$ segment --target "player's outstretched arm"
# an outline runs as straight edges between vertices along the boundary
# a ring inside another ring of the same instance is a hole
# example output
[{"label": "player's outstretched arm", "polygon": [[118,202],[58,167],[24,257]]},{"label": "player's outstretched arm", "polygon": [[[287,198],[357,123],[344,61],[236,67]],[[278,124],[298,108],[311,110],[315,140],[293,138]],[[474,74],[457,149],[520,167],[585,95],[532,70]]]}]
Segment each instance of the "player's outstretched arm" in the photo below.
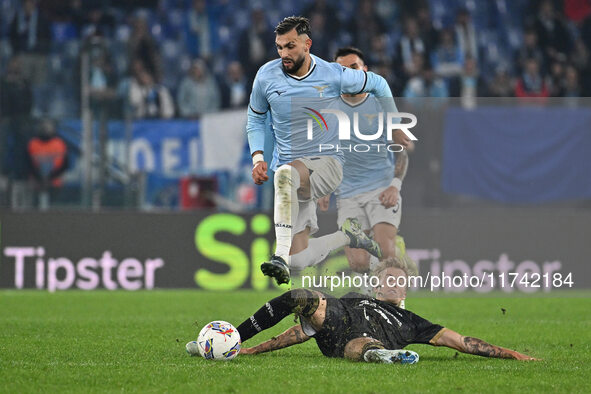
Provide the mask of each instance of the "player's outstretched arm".
[{"label": "player's outstretched arm", "polygon": [[390,208],[395,207],[398,202],[400,192],[402,183],[406,174],[408,166],[408,155],[405,149],[403,151],[396,153],[396,157],[394,179],[390,186],[380,193],[379,200],[385,208]]},{"label": "player's outstretched arm", "polygon": [[300,325],[295,325],[278,336],[264,342],[251,348],[242,348],[239,354],[257,354],[276,350],[302,343],[310,339],[303,331]]},{"label": "player's outstretched arm", "polygon": [[269,179],[267,173],[268,167],[267,169],[267,164],[264,160],[262,151],[258,150],[252,154],[253,161],[252,178],[255,184],[260,185]]},{"label": "player's outstretched arm", "polygon": [[403,182],[407,172],[409,162],[408,151],[404,150],[396,154],[395,168],[395,172],[394,176]]},{"label": "player's outstretched arm", "polygon": [[248,118],[246,127],[248,140],[251,151],[251,155],[253,159],[253,164],[252,177],[254,182],[259,185],[268,180],[267,171],[267,164],[264,160],[263,156],[264,140],[265,137],[264,130],[266,123],[266,115],[255,113],[250,107],[248,110]]},{"label": "player's outstretched arm", "polygon": [[252,177],[254,182],[259,185],[268,180],[267,171],[267,164],[263,158],[263,153],[265,138],[266,123],[268,115],[269,105],[264,92],[258,72],[254,82],[247,113],[247,122],[246,127],[247,137],[253,161],[253,168]]},{"label": "player's outstretched arm", "polygon": [[435,346],[445,346],[459,351],[464,353],[477,355],[485,357],[513,359],[530,361],[538,359],[519,353],[519,352],[490,344],[480,339],[472,337],[464,336],[447,328],[434,344]]}]

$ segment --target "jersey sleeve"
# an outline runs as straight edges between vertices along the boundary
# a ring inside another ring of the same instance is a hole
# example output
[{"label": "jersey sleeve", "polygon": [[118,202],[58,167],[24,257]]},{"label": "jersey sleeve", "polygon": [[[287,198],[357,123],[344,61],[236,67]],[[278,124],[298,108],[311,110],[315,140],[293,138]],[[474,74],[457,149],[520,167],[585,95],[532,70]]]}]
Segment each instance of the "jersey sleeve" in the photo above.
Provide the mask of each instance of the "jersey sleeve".
[{"label": "jersey sleeve", "polygon": [[345,67],[339,65],[341,68],[341,92],[345,94],[358,94],[364,92],[365,87],[367,83],[367,73],[361,70],[357,70]]},{"label": "jersey sleeve", "polygon": [[269,104],[266,98],[259,75],[258,73],[254,81],[248,109],[247,118],[246,130],[251,154],[257,151],[264,151],[266,123],[269,108]]},{"label": "jersey sleeve", "polygon": [[437,340],[441,335],[444,332],[445,328],[439,324],[435,324],[411,312],[410,313],[410,318],[415,327],[414,336],[412,343],[429,344],[434,345]]},{"label": "jersey sleeve", "polygon": [[390,88],[386,80],[381,76],[372,72],[367,72],[367,81],[365,86],[364,91],[370,93],[379,98],[392,98],[393,96]]},{"label": "jersey sleeve", "polygon": [[342,67],[341,78],[341,92],[345,94],[359,94],[365,92],[370,93],[379,98],[384,97],[394,97],[386,80],[379,75],[372,72],[364,72],[366,71],[352,69],[340,66]]},{"label": "jersey sleeve", "polygon": [[252,111],[259,114],[263,114],[267,112],[269,108],[269,104],[267,100],[265,92],[262,85],[261,76],[260,78],[260,71],[256,76],[253,85],[252,91],[250,97],[249,106]]}]

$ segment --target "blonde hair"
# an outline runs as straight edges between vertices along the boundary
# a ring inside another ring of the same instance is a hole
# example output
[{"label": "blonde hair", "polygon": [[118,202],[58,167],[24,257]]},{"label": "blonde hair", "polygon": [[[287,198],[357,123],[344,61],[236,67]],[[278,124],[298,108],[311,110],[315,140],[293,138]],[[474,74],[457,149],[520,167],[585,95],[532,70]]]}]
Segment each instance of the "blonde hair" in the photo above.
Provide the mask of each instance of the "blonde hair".
[{"label": "blonde hair", "polygon": [[408,275],[409,267],[405,260],[397,256],[395,257],[391,257],[383,259],[378,263],[373,272],[373,276],[374,275],[378,276],[380,273],[389,268],[396,268],[400,269],[404,272],[407,277]]}]

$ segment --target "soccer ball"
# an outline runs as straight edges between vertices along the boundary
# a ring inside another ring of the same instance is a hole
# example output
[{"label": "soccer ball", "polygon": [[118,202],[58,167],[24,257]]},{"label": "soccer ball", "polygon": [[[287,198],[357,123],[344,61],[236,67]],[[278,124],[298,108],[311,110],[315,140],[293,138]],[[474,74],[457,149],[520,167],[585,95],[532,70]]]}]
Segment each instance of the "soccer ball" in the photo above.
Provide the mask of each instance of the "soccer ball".
[{"label": "soccer ball", "polygon": [[231,360],[237,356],[240,350],[241,342],[240,336],[236,328],[230,323],[223,321],[214,321],[209,323],[201,330],[197,339],[197,343],[201,356],[208,360],[220,360],[227,361]]}]

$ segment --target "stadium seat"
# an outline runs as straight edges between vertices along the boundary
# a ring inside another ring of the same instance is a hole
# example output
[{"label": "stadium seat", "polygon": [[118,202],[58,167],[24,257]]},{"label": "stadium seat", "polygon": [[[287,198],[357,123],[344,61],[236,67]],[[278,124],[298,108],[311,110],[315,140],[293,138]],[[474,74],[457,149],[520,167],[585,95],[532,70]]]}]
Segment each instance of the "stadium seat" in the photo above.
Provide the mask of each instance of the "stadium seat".
[{"label": "stadium seat", "polygon": [[453,23],[453,19],[449,10],[449,4],[444,1],[446,0],[430,0],[431,8],[431,14],[435,25],[441,27],[445,27],[449,26]]},{"label": "stadium seat", "polygon": [[504,37],[510,48],[514,51],[518,49],[522,46],[523,40],[523,33],[522,29],[510,27],[505,30],[505,37]]},{"label": "stadium seat", "polygon": [[63,73],[63,63],[62,56],[59,54],[53,54],[48,57],[48,70],[51,76],[54,77],[59,77],[59,75]]},{"label": "stadium seat", "polygon": [[131,33],[131,28],[129,25],[125,24],[119,24],[115,29],[115,39],[121,42],[126,42],[129,40]]},{"label": "stadium seat", "polygon": [[55,22],[51,24],[52,40],[55,43],[60,43],[74,39],[78,37],[78,33],[76,28],[73,23],[65,22]]},{"label": "stadium seat", "polygon": [[164,40],[161,45],[161,52],[162,54],[165,59],[174,59],[178,57],[181,51],[181,49],[180,45],[177,41],[171,40]]},{"label": "stadium seat", "polygon": [[171,9],[167,11],[166,28],[166,38],[170,38],[172,39],[180,37],[184,27],[185,22],[184,17],[185,14],[183,10],[179,9]]},{"label": "stadium seat", "polygon": [[0,38],[8,37],[8,31],[9,25],[14,16],[16,8],[17,8],[17,4],[16,0],[0,0]]},{"label": "stadium seat", "polygon": [[7,39],[0,39],[0,67],[4,68],[6,61],[11,57],[12,53],[12,51],[9,43]]},{"label": "stadium seat", "polygon": [[152,36],[157,42],[161,42],[164,38],[163,29],[162,25],[159,23],[153,23],[150,27],[150,31]]}]

